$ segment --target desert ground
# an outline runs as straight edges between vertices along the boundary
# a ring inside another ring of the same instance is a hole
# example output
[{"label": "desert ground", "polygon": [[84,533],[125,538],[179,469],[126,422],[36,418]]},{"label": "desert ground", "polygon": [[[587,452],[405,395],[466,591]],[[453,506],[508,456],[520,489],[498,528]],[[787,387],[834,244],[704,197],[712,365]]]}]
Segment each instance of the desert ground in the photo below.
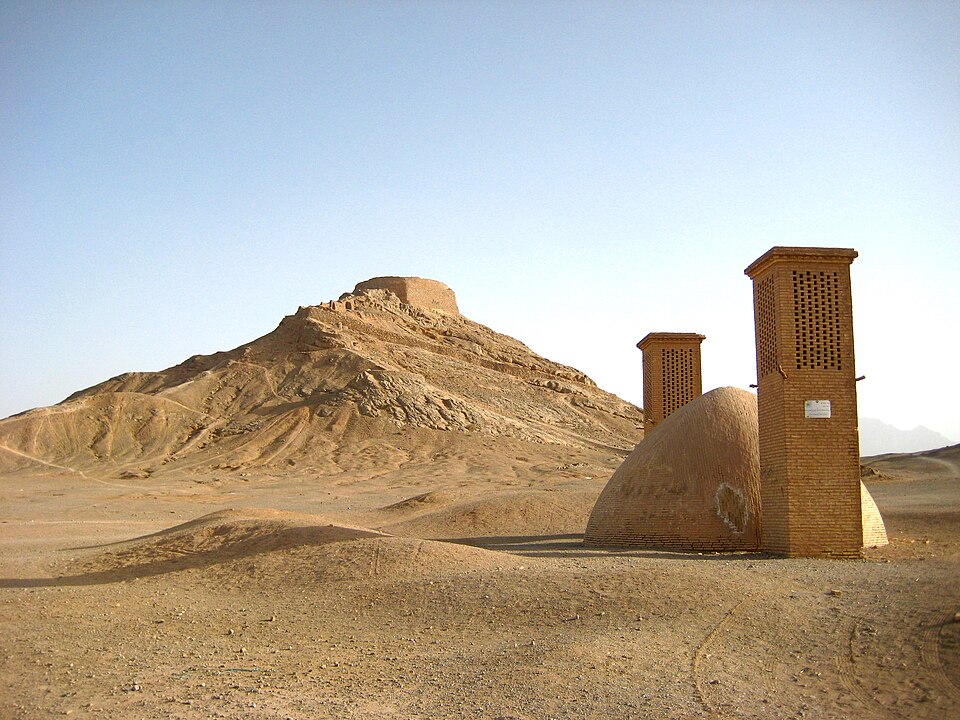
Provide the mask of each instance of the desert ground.
[{"label": "desert ground", "polygon": [[[891,542],[860,561],[786,560],[757,554],[705,555],[582,547],[581,536],[593,501],[620,457],[583,453],[575,468],[563,463],[562,451],[531,445],[527,467],[475,466],[469,442],[448,446],[442,479],[419,472],[338,478],[336,484],[294,473],[111,479],[51,468],[0,476],[1,717],[220,718],[960,718],[960,465],[956,449],[940,456],[886,459],[868,485],[884,516]],[[514,440],[512,456],[521,455],[523,442]]]}]

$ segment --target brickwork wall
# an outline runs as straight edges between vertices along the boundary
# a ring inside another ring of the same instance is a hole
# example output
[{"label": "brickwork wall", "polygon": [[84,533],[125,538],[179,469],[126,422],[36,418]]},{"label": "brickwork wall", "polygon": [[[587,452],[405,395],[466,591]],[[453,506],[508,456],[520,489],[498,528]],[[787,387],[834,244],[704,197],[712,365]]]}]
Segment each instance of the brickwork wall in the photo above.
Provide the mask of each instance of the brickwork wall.
[{"label": "brickwork wall", "polygon": [[400,277],[388,276],[369,279],[356,285],[354,294],[364,290],[380,289],[387,290],[393,293],[405,304],[425,308],[443,311],[452,314],[459,314],[455,294],[449,287],[438,281],[414,277]]},{"label": "brickwork wall", "polygon": [[[759,438],[762,517],[761,543],[764,550],[788,556],[833,557],[855,557],[861,555],[863,539],[859,471],[859,450],[849,265],[857,255],[853,250],[826,248],[773,248],[745,270],[754,282],[754,304],[757,347]],[[830,401],[830,417],[807,417],[805,402],[813,400]]]},{"label": "brickwork wall", "polygon": [[692,333],[649,333],[636,345],[643,353],[643,378],[645,433],[650,431],[681,407],[702,394],[701,361],[700,345],[704,339],[703,335]]}]

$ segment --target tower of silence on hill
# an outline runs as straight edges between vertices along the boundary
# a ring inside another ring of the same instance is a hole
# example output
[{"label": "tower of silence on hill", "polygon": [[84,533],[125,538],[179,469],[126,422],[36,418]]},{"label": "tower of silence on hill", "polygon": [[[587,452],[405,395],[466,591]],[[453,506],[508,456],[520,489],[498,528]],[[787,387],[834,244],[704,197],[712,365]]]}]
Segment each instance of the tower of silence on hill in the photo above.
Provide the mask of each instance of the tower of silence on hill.
[{"label": "tower of silence on hill", "polygon": [[[858,557],[864,547],[887,544],[886,532],[876,504],[860,481],[849,272],[855,250],[774,247],[746,270],[754,280],[759,396],[734,388],[720,388],[699,396],[700,361],[699,346],[704,336],[692,333],[650,333],[638,345],[644,352],[644,404],[653,408],[642,441],[611,477],[591,513],[584,537],[586,544],[641,546],[691,551],[762,550],[786,556]],[[663,400],[689,397],[697,395],[677,409]]]},{"label": "tower of silence on hill", "polygon": [[454,291],[441,282],[415,277],[384,276],[372,278],[357,284],[353,294],[369,290],[385,290],[394,294],[404,304],[439,310],[458,316],[459,312]]},{"label": "tower of silence on hill", "polygon": [[[379,454],[365,452],[372,438],[390,458],[406,453],[416,456],[412,464],[444,462],[436,448],[459,442],[496,461],[515,452],[520,472],[538,475],[529,456],[515,443],[531,443],[550,452],[588,452],[604,455],[604,448],[633,446],[642,435],[642,409],[598,388],[583,372],[539,356],[523,343],[461,315],[454,292],[441,282],[413,277],[381,277],[366,280],[335,300],[299,308],[267,334],[229,350],[194,356],[161,371],[124,373],[78,391],[53,408],[38,408],[0,421],[0,472],[58,466],[110,476],[145,478],[171,474],[238,473],[267,468],[318,476],[344,471],[338,458],[350,458],[350,469],[377,465]],[[510,438],[502,443],[487,443],[479,436]],[[410,472],[410,463],[395,471]]]}]

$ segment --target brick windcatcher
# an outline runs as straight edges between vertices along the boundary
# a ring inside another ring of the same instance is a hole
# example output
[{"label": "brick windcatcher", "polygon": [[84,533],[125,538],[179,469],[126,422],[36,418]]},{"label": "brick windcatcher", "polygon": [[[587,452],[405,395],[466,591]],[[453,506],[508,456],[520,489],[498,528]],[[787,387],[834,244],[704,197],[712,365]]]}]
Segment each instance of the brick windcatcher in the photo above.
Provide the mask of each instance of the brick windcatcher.
[{"label": "brick windcatcher", "polygon": [[700,345],[706,336],[693,333],[653,332],[646,335],[636,346],[643,352],[643,402],[645,435],[682,406],[702,394],[701,359]]},{"label": "brick windcatcher", "polygon": [[757,366],[761,504],[762,508],[761,548],[787,557],[859,557],[863,550],[857,407],[850,274],[850,265],[857,256],[856,250],[836,248],[774,247],[744,270],[753,282]]}]

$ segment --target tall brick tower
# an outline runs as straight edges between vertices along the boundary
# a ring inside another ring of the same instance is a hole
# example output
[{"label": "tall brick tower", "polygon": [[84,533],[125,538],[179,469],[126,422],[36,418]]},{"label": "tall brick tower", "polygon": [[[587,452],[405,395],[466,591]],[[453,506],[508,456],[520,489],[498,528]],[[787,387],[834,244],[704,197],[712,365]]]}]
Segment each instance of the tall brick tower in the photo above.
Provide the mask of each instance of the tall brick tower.
[{"label": "tall brick tower", "polygon": [[860,487],[858,429],[850,275],[849,266],[858,255],[853,249],[790,247],[773,247],[744,270],[753,281],[758,389],[760,473],[762,515],[761,548],[767,551],[788,556],[827,557],[860,557],[863,543]]},{"label": "tall brick tower", "polygon": [[701,361],[700,345],[706,336],[694,333],[655,332],[647,334],[636,346],[643,352],[643,385],[644,429],[647,434],[667,417],[688,402],[702,394]]}]

